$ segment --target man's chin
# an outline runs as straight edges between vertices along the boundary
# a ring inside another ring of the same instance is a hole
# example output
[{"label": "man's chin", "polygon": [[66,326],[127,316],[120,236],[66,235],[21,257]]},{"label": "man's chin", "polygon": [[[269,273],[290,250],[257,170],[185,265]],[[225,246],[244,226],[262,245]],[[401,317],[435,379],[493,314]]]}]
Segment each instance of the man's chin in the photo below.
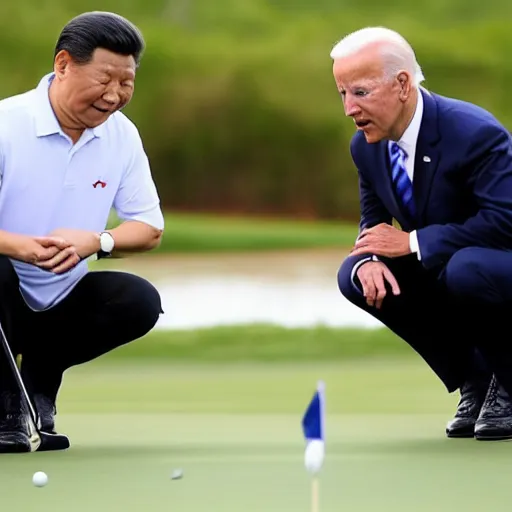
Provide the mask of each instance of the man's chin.
[{"label": "man's chin", "polygon": [[[109,113],[101,116],[100,115],[96,116],[94,116],[94,118],[89,117],[86,122],[86,123],[83,124],[86,124],[87,128],[92,129],[98,127],[107,121],[109,119],[108,118],[113,114]],[[97,113],[100,114],[100,112]]]},{"label": "man's chin", "polygon": [[372,144],[380,142],[383,138],[382,134],[374,130],[363,130],[364,135],[367,142],[367,143]]}]

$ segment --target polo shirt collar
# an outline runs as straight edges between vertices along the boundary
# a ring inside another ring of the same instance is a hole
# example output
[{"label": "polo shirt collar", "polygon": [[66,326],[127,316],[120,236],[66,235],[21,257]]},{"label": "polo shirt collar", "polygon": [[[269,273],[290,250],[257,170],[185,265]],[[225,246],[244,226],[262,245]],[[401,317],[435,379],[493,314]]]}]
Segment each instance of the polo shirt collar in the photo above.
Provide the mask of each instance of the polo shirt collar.
[{"label": "polo shirt collar", "polygon": [[[34,114],[37,137],[43,137],[56,134],[64,134],[52,107],[49,97],[49,88],[51,83],[55,76],[54,73],[49,73],[41,79],[36,89],[36,104],[34,110]],[[96,137],[101,137],[104,132],[106,123],[92,129],[86,129],[84,133],[89,133]]]}]

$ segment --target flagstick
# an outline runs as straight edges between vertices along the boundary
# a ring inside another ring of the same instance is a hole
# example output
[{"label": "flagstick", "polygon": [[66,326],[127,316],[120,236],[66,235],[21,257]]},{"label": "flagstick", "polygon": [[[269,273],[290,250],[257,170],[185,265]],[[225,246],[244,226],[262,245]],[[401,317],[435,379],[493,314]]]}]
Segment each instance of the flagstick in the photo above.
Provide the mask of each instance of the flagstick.
[{"label": "flagstick", "polygon": [[319,481],[318,476],[314,476],[312,480],[312,490],[311,488],[312,493],[311,498],[312,498],[311,507],[311,512],[318,512],[320,511],[319,504]]}]

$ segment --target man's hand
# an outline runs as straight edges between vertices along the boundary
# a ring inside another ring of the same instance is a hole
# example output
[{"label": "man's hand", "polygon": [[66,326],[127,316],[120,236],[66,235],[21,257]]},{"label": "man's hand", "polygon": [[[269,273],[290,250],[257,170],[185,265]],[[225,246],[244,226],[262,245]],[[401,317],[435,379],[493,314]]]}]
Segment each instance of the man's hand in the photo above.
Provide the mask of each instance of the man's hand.
[{"label": "man's hand", "polygon": [[386,295],[386,289],[385,284],[386,280],[390,284],[394,295],[400,295],[400,289],[398,283],[392,273],[384,263],[380,262],[368,262],[361,265],[357,272],[357,276],[359,279],[363,288],[363,293],[369,306],[374,306],[379,310]]},{"label": "man's hand", "polygon": [[5,248],[4,252],[7,256],[17,260],[32,264],[37,265],[50,260],[61,253],[68,254],[72,253],[74,250],[70,243],[61,237],[55,236],[37,237],[10,233],[6,236],[5,243]]},{"label": "man's hand", "polygon": [[353,249],[349,255],[372,254],[392,258],[411,254],[409,239],[409,233],[399,230],[389,224],[383,223],[370,228],[363,230],[359,236]]},{"label": "man's hand", "polygon": [[65,240],[71,247],[58,253],[48,260],[36,264],[42,268],[58,274],[66,272],[78,264],[82,260],[97,252],[100,248],[99,233],[83,230],[67,229],[61,228],[50,233],[50,237],[57,237]]}]

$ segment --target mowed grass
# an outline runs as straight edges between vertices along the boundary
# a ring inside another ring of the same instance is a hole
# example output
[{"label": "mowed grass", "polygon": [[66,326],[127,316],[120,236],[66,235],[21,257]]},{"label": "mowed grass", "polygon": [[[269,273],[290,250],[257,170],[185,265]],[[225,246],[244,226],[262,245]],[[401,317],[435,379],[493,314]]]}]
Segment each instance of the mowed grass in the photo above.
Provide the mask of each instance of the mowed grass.
[{"label": "mowed grass", "polygon": [[[431,372],[417,359],[404,360],[380,359],[336,363],[288,364],[173,365],[161,362],[91,364],[71,370],[66,376],[59,404],[58,427],[71,436],[73,445],[69,452],[0,456],[2,508],[6,510],[39,511],[204,511],[232,512],[247,511],[310,511],[310,482],[303,466],[304,445],[299,422],[318,378],[327,383],[327,454],[321,478],[321,512],[358,511],[509,511],[509,469],[512,464],[512,444],[445,439],[444,426],[454,409],[458,397],[447,394]],[[31,475],[38,470],[46,471],[50,479],[48,486],[40,490],[31,485]],[[173,481],[168,476],[178,467],[184,470],[184,479]]]},{"label": "mowed grass", "polygon": [[[349,247],[353,245],[358,229],[356,224],[346,222],[290,220],[195,214],[165,212],[165,229],[161,244],[155,253],[243,251],[249,250],[254,251],[265,250],[328,247]],[[109,226],[115,226],[120,221],[113,214]]]},{"label": "mowed grass", "polygon": [[383,327],[374,329],[342,328],[322,326],[299,328],[291,328],[268,324],[208,327],[200,329],[182,330],[155,329],[141,339],[120,348],[104,357],[102,361],[109,363],[115,361],[148,360],[160,359],[169,361],[236,362],[252,361],[269,362],[286,362],[339,361],[378,356],[403,357],[410,358],[414,353],[411,347],[390,330]]},{"label": "mowed grass", "polygon": [[171,362],[246,362],[250,361],[269,362],[288,362],[337,361],[378,356],[403,357],[411,357],[414,353],[410,346],[389,330],[385,328],[366,329],[362,328],[337,328],[322,326],[311,328],[289,328],[270,324],[238,325],[236,326],[222,326],[185,330],[175,330],[155,329],[143,338],[120,348],[103,357],[100,361],[109,364],[116,361],[151,360],[158,359]]}]

